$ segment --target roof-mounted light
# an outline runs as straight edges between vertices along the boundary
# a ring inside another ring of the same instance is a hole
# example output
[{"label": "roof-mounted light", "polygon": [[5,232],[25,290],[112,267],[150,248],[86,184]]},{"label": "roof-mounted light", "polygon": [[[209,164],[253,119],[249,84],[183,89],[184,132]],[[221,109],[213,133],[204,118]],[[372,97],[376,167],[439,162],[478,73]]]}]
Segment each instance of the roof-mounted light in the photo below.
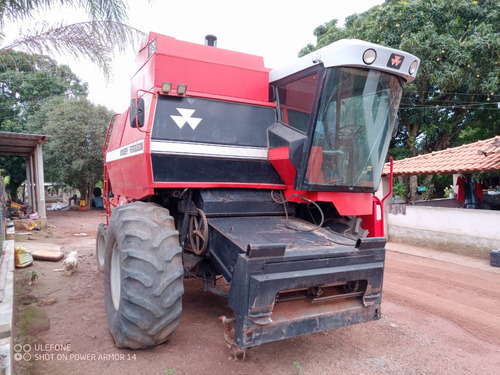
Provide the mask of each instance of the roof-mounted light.
[{"label": "roof-mounted light", "polygon": [[178,84],[177,89],[177,94],[180,95],[185,95],[187,90],[187,85],[185,84]]},{"label": "roof-mounted light", "polygon": [[417,71],[418,65],[418,61],[416,60],[414,61],[413,61],[409,68],[409,74],[412,75]]},{"label": "roof-mounted light", "polygon": [[377,54],[375,50],[370,48],[371,49],[367,49],[363,54],[363,60],[365,64],[370,65],[374,63],[377,57]]},{"label": "roof-mounted light", "polygon": [[167,94],[171,91],[172,87],[172,83],[170,82],[162,82],[162,89],[161,89],[163,94]]}]

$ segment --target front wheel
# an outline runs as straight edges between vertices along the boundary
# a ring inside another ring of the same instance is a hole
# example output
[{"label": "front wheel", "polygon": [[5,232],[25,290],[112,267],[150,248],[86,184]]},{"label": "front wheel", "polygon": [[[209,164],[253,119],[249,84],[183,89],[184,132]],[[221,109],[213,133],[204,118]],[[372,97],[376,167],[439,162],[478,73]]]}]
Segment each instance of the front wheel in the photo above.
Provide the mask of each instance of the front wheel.
[{"label": "front wheel", "polygon": [[182,309],[183,279],[182,251],[179,244],[178,233],[175,229],[174,222],[168,210],[154,203],[136,202],[117,207],[113,212],[107,232],[104,271],[104,281],[105,303],[109,329],[117,347],[124,347],[134,349],[148,348],[164,343],[177,326]]}]

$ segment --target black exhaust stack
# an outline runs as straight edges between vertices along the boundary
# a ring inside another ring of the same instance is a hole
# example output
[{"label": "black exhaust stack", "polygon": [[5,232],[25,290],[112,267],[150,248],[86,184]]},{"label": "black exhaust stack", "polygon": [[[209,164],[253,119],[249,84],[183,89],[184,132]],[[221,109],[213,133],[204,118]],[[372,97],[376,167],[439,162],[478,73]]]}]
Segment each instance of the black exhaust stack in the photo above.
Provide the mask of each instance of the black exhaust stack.
[{"label": "black exhaust stack", "polygon": [[212,47],[216,47],[217,43],[217,37],[209,34],[205,36],[205,45],[211,46]]}]

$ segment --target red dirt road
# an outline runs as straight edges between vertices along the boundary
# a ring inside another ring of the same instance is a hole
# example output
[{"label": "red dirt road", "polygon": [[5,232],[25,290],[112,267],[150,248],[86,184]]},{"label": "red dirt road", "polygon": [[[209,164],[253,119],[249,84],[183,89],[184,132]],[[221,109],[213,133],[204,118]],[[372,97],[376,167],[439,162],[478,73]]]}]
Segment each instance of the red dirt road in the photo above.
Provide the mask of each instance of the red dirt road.
[{"label": "red dirt road", "polygon": [[[102,211],[81,212],[48,212],[49,230],[35,233],[22,244],[28,248],[33,242],[47,242],[62,245],[65,254],[77,249],[81,257],[78,271],[70,277],[51,270],[60,267],[60,263],[36,262],[32,269],[45,273],[36,283],[29,285],[24,281],[27,269],[16,270],[16,298],[13,344],[29,344],[32,349],[30,360],[14,361],[14,374],[157,374],[161,375],[222,374],[326,374],[497,374],[500,368],[500,268],[490,267],[487,259],[476,259],[396,244],[388,244],[382,308],[382,318],[378,321],[263,345],[249,349],[246,362],[230,360],[218,316],[231,313],[223,298],[203,292],[198,280],[186,280],[180,325],[167,343],[153,349],[136,351],[115,348],[107,329],[103,298],[103,276],[96,269],[94,250],[97,224],[106,220]],[[36,316],[41,319],[27,318],[27,311]],[[74,236],[85,232],[89,236]]]}]

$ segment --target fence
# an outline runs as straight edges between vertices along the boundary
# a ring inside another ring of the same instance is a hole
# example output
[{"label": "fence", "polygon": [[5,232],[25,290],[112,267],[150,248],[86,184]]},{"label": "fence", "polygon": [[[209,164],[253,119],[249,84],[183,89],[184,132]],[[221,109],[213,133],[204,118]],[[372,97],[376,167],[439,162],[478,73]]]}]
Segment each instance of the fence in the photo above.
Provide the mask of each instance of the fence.
[{"label": "fence", "polygon": [[500,248],[500,210],[472,210],[457,208],[436,207],[409,205],[405,207],[404,212],[388,210],[387,221],[388,236],[391,241],[427,246],[452,252],[488,258],[490,250]]}]

